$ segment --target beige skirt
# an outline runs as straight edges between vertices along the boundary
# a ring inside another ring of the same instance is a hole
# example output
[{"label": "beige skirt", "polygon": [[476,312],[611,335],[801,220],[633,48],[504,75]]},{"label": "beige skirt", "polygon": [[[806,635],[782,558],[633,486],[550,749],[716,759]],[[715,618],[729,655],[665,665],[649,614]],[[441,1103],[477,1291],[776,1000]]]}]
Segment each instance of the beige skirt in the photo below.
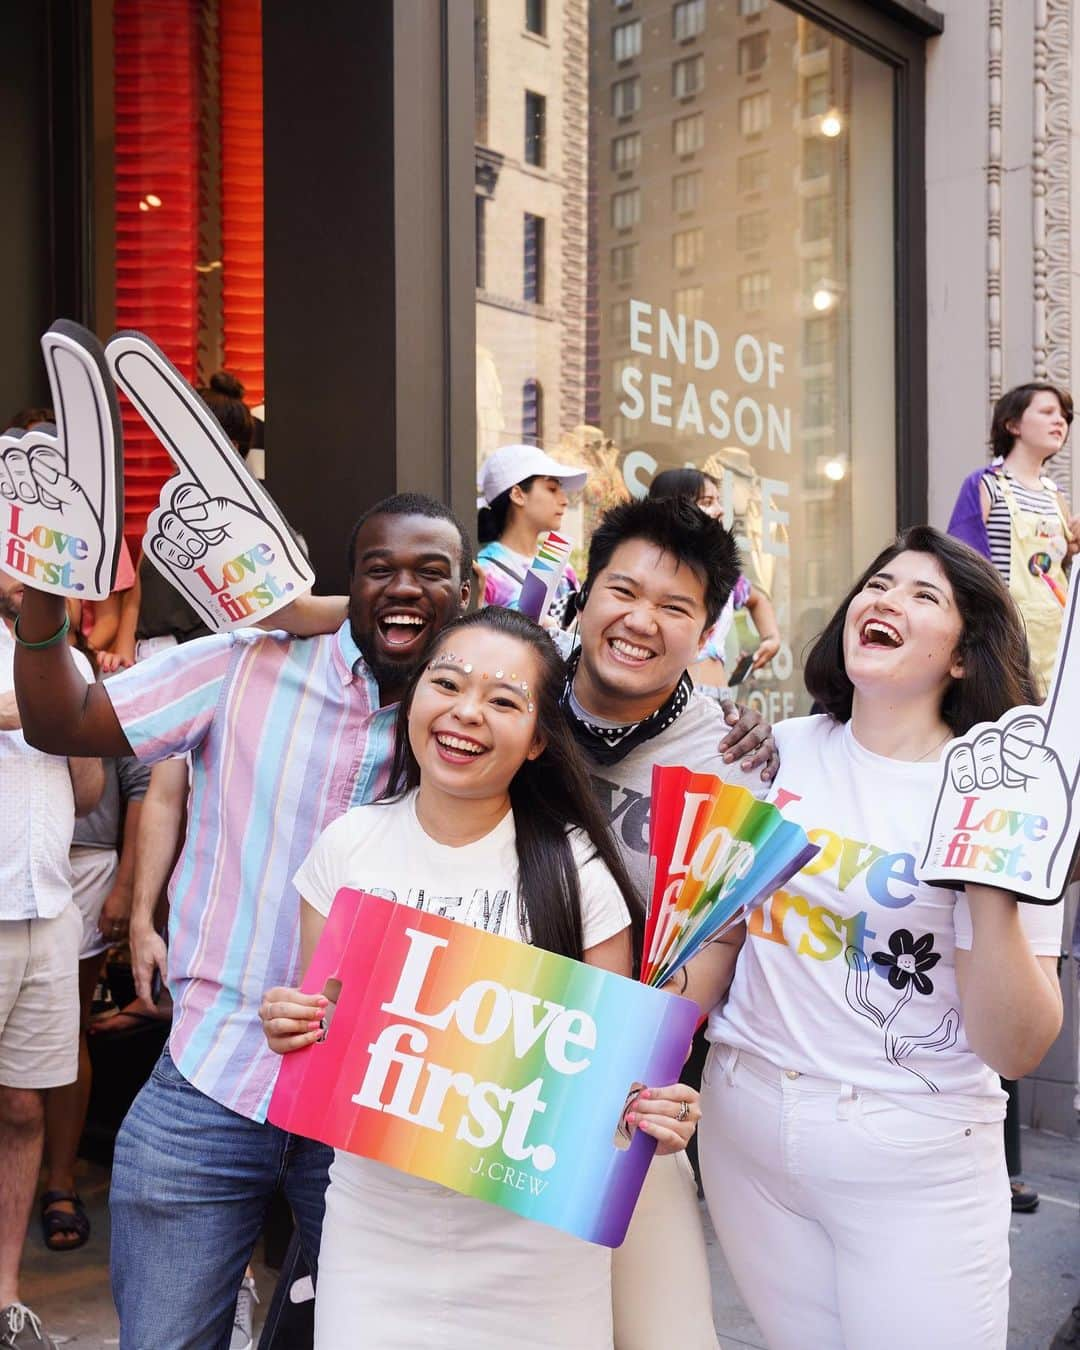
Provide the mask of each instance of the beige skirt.
[{"label": "beige skirt", "polygon": [[383,1165],[338,1152],[330,1174],[317,1280],[314,1350],[612,1350],[611,1251]]}]

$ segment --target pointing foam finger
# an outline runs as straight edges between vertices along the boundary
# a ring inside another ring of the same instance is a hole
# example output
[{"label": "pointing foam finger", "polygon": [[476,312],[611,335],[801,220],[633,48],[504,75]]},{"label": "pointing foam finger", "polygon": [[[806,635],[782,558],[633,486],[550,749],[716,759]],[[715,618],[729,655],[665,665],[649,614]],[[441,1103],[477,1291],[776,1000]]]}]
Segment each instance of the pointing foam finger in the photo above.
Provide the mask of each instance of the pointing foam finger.
[{"label": "pointing foam finger", "polygon": [[1001,780],[1001,733],[995,726],[979,734],[972,747],[977,784],[982,787],[993,787]]},{"label": "pointing foam finger", "polygon": [[5,457],[7,467],[17,498],[25,504],[38,501],[38,491],[36,482],[30,470],[29,460],[26,451],[20,447],[8,451]]},{"label": "pointing foam finger", "polygon": [[961,792],[968,792],[976,786],[975,764],[971,749],[968,745],[960,744],[949,754],[949,773],[954,787]]},{"label": "pointing foam finger", "polygon": [[149,539],[149,546],[156,557],[169,568],[178,568],[186,571],[190,569],[194,562],[193,558],[168,539],[159,536],[155,536]]},{"label": "pointing foam finger", "polygon": [[122,441],[118,403],[101,344],[91,332],[69,320],[57,320],[41,338],[56,419],[56,436],[52,440],[64,462],[63,472],[76,480],[102,523],[111,514],[119,549],[118,528],[115,519],[115,487]]},{"label": "pointing foam finger", "polygon": [[193,559],[201,558],[207,551],[207,543],[193,530],[188,527],[179,516],[171,512],[163,512],[158,520],[157,527],[161,537],[177,546],[180,551]]},{"label": "pointing foam finger", "polygon": [[115,379],[163,444],[173,460],[208,497],[225,497],[258,509],[250,478],[233,446],[202,399],[154,343],[140,332],[119,332],[106,344],[106,359]]}]

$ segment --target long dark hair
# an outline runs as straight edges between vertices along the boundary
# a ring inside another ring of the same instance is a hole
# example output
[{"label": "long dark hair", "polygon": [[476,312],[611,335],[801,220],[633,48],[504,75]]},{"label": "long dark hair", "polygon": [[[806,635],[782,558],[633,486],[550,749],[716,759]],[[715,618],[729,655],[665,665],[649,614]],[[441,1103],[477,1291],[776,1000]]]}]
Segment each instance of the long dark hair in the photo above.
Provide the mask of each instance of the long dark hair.
[{"label": "long dark hair", "polygon": [[811,649],[805,664],[805,682],[810,695],[841,723],[850,720],[854,690],[844,665],[843,636],[848,607],[867,581],[901,553],[908,551],[929,554],[939,563],[950,584],[963,626],[957,651],[965,672],[946,689],[940,712],[944,722],[959,736],[981,721],[994,721],[1011,707],[1039,701],[1031,673],[1025,628],[1014,602],[998,571],[972,548],[926,525],[907,529],[870,564],[850,590]]},{"label": "long dark hair", "polygon": [[649,487],[648,495],[653,498],[681,497],[688,498],[694,505],[702,495],[707,484],[719,487],[717,481],[700,469],[690,466],[663,470],[654,477]]},{"label": "long dark hair", "polygon": [[500,539],[505,530],[511,505],[511,493],[514,486],[520,487],[527,494],[538,475],[531,475],[513,485],[495,498],[490,504],[480,508],[478,515],[478,539],[481,546]]},{"label": "long dark hair", "polygon": [[408,720],[415,692],[427,666],[459,631],[482,626],[526,644],[537,656],[538,676],[531,690],[538,714],[537,733],[546,743],[541,755],[520,765],[508,791],[514,815],[518,864],[519,920],[532,945],[581,961],[584,949],[579,874],[567,832],[573,827],[582,830],[620,889],[629,911],[634,959],[639,956],[644,918],[643,907],[597,803],[585,763],[558,703],[565,681],[565,665],[549,635],[522,613],[491,605],[449,624],[436,639],[424,667],[413,675],[398,710],[395,752],[386,799],[394,799],[419,784],[420,771],[409,741]]},{"label": "long dark hair", "polygon": [[1050,393],[1056,397],[1069,428],[1073,420],[1073,400],[1067,391],[1052,383],[1036,381],[1023,384],[1006,391],[997,401],[994,407],[990,433],[990,452],[992,457],[1007,457],[1016,444],[1017,435],[1009,429],[1009,423],[1019,421],[1036,395],[1040,393]]}]

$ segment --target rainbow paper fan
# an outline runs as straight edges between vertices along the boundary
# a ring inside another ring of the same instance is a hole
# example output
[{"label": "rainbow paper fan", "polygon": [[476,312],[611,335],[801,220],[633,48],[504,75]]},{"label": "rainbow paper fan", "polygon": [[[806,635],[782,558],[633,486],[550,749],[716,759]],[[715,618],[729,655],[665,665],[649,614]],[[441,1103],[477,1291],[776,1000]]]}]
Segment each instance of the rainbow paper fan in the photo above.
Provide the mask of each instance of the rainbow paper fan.
[{"label": "rainbow paper fan", "polygon": [[757,800],[747,789],[727,784],[714,775],[694,773],[684,767],[654,766],[650,818],[650,892],[640,981],[658,987],[669,981],[701,948],[725,934],[803,867],[818,852],[801,827],[786,819],[775,805]]}]

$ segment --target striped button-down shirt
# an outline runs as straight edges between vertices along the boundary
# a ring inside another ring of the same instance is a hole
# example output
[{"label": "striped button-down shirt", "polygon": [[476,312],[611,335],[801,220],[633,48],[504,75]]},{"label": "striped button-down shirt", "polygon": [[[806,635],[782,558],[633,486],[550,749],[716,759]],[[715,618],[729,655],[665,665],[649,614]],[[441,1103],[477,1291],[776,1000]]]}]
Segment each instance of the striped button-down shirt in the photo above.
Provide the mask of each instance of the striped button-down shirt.
[{"label": "striped button-down shirt", "polygon": [[352,806],[372,801],[386,786],[392,754],[395,708],[380,708],[378,689],[345,623],[335,635],[311,640],[253,632],[208,637],[170,650],[108,681],[105,687],[135,755],[148,763],[190,751],[192,767],[187,836],[170,884],[169,984],[176,1004],[169,1051],[180,1072],[206,1095],[250,1119],[263,1120],[280,1059],[267,1049],[257,1013],[263,991],[275,985],[296,985],[299,971],[299,898],[291,880],[323,829]]}]

